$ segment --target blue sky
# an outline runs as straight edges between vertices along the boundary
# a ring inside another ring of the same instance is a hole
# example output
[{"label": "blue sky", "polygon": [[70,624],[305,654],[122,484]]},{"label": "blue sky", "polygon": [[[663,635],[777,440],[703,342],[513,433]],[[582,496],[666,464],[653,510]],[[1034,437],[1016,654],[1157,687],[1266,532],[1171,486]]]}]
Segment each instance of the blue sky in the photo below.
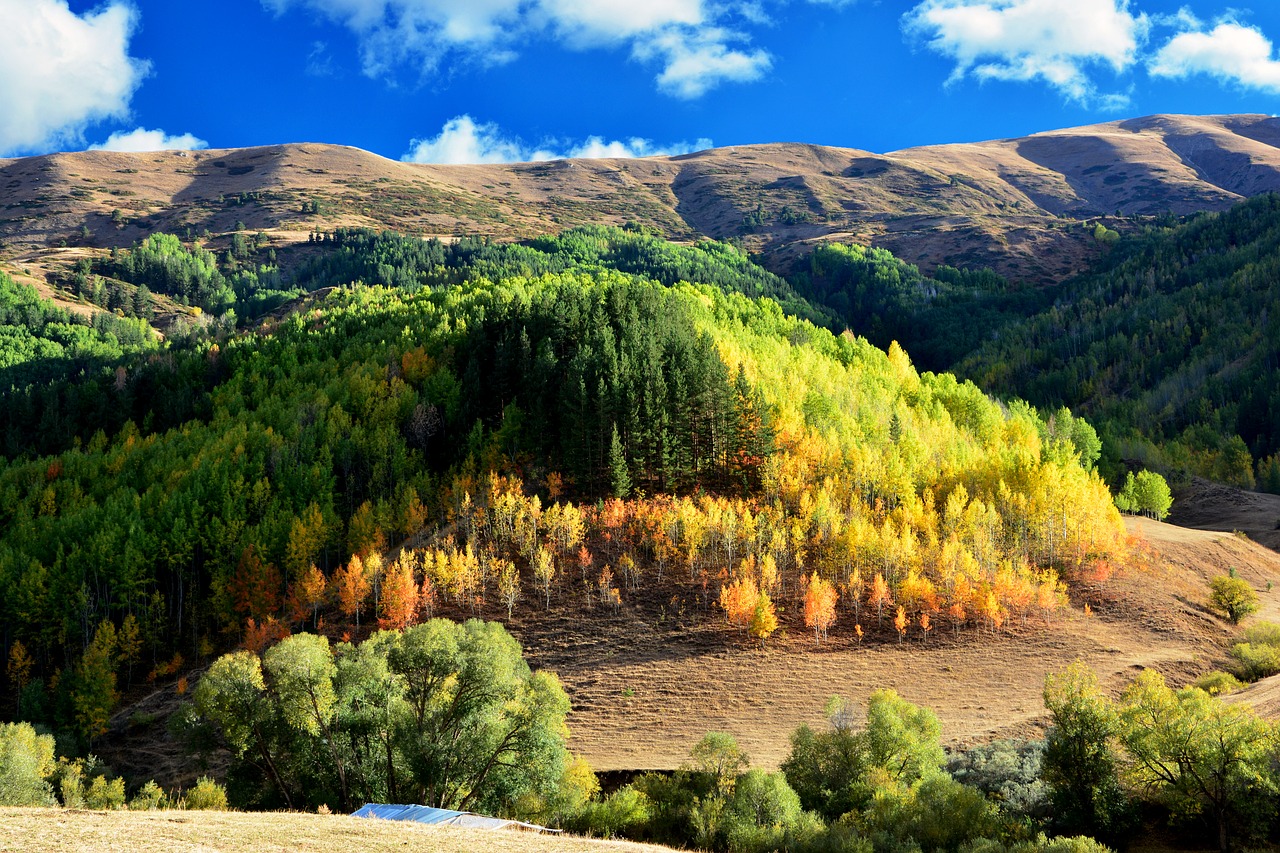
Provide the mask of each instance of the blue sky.
[{"label": "blue sky", "polygon": [[1280,4],[1135,0],[364,0],[0,0],[0,156],[89,148],[231,147],[305,141],[353,145],[392,158],[447,162],[682,152],[701,147],[777,141],[811,142],[883,152],[916,145],[995,138],[1161,112],[1280,112]]}]

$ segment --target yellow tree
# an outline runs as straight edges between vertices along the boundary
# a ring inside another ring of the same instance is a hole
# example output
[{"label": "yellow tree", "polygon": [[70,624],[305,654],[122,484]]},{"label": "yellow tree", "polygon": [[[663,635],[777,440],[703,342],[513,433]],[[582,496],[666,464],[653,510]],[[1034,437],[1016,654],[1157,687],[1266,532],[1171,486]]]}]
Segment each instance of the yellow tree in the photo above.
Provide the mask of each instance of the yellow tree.
[{"label": "yellow tree", "polygon": [[761,593],[753,577],[749,575],[741,575],[730,584],[721,587],[719,601],[721,608],[725,611],[727,620],[734,625],[750,630],[751,622],[756,612]]},{"label": "yellow tree", "polygon": [[379,607],[380,612],[379,627],[385,630],[400,630],[412,624],[418,609],[419,599],[419,589],[415,579],[410,561],[403,552],[388,571],[382,585]]},{"label": "yellow tree", "polygon": [[550,551],[547,547],[542,547],[535,550],[532,560],[532,566],[534,578],[544,592],[546,610],[550,608],[551,587],[556,575],[556,567]]},{"label": "yellow tree", "polygon": [[335,572],[331,582],[341,611],[348,619],[353,619],[358,629],[361,611],[371,591],[371,584],[365,568],[364,561],[356,553],[347,564],[341,567]]},{"label": "yellow tree", "polygon": [[804,606],[804,617],[806,626],[815,629],[815,641],[819,642],[827,637],[829,629],[835,620],[838,595],[834,585],[819,576],[815,571],[810,576],[806,591]]},{"label": "yellow tree", "polygon": [[868,599],[868,606],[876,608],[878,625],[882,620],[883,607],[892,605],[893,599],[886,581],[881,573],[876,573]]},{"label": "yellow tree", "polygon": [[905,635],[909,623],[903,606],[898,606],[894,622],[894,626],[898,634],[900,644]]},{"label": "yellow tree", "polygon": [[778,621],[774,604],[766,592],[761,591],[757,599],[755,608],[748,627],[749,634],[762,642],[770,636],[778,627]]},{"label": "yellow tree", "polygon": [[324,602],[327,586],[327,582],[322,572],[312,563],[299,580],[297,586],[297,593],[298,601],[302,608],[308,608],[312,611],[313,627],[318,626],[318,612],[320,605]]}]

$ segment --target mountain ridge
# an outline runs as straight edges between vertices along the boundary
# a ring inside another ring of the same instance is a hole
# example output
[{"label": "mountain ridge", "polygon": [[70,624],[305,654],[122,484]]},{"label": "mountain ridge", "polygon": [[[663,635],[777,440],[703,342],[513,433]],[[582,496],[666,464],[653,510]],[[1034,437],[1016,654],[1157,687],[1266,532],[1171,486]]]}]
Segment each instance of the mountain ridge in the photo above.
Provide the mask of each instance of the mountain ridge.
[{"label": "mountain ridge", "polygon": [[673,156],[630,159],[566,160],[494,165],[433,165],[394,161],[348,146],[298,142],[252,148],[127,154],[93,151],[0,160],[0,181],[8,200],[0,215],[0,239],[10,254],[64,245],[125,246],[156,230],[225,233],[237,228],[278,231],[287,239],[304,240],[309,232],[354,224],[441,237],[467,233],[516,240],[588,223],[639,223],[673,239],[736,238],[781,269],[816,242],[843,240],[879,245],[928,270],[940,264],[992,268],[1009,278],[1038,283],[1058,281],[1078,271],[1102,251],[1086,224],[1101,219],[1114,228],[1132,227],[1134,218],[1224,209],[1247,197],[1280,188],[1280,119],[1260,115],[1149,116],[1007,139],[915,147],[883,154],[807,143],[769,143],[731,146]]}]

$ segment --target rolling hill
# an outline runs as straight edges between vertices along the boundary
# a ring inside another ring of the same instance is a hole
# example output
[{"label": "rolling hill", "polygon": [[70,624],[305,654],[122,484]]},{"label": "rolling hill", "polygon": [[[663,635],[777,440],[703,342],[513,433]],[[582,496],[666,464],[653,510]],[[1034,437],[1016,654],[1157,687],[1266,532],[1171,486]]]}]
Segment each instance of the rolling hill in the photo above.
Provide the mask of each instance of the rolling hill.
[{"label": "rolling hill", "polygon": [[1046,283],[1078,271],[1101,250],[1079,221],[1104,217],[1115,226],[1129,217],[1225,209],[1239,200],[1280,187],[1280,121],[1264,115],[1236,116],[1157,116],[1043,133],[1019,139],[913,148],[886,154],[805,144],[743,145],[669,157],[472,166],[421,165],[391,161],[355,148],[308,143],[233,150],[133,154],[81,152],[0,161],[5,207],[0,213],[0,237],[8,256],[29,263],[50,246],[126,246],[154,231],[228,233],[239,223],[305,242],[307,233],[351,224],[435,235],[478,234],[510,239],[555,232],[574,225],[640,223],[672,238],[740,238],[779,269],[812,242],[839,239],[874,243],[930,270],[938,264],[992,268],[1010,278]]}]

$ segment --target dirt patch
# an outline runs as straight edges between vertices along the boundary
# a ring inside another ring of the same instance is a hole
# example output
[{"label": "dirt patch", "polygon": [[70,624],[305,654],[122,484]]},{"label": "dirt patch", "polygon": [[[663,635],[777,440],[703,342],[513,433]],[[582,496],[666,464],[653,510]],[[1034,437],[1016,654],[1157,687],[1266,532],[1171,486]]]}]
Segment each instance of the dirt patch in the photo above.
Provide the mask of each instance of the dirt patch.
[{"label": "dirt patch", "polygon": [[1177,490],[1169,521],[1180,526],[1207,530],[1240,531],[1251,539],[1274,550],[1280,550],[1280,495],[1249,491],[1198,478],[1192,478],[1189,484]]}]

